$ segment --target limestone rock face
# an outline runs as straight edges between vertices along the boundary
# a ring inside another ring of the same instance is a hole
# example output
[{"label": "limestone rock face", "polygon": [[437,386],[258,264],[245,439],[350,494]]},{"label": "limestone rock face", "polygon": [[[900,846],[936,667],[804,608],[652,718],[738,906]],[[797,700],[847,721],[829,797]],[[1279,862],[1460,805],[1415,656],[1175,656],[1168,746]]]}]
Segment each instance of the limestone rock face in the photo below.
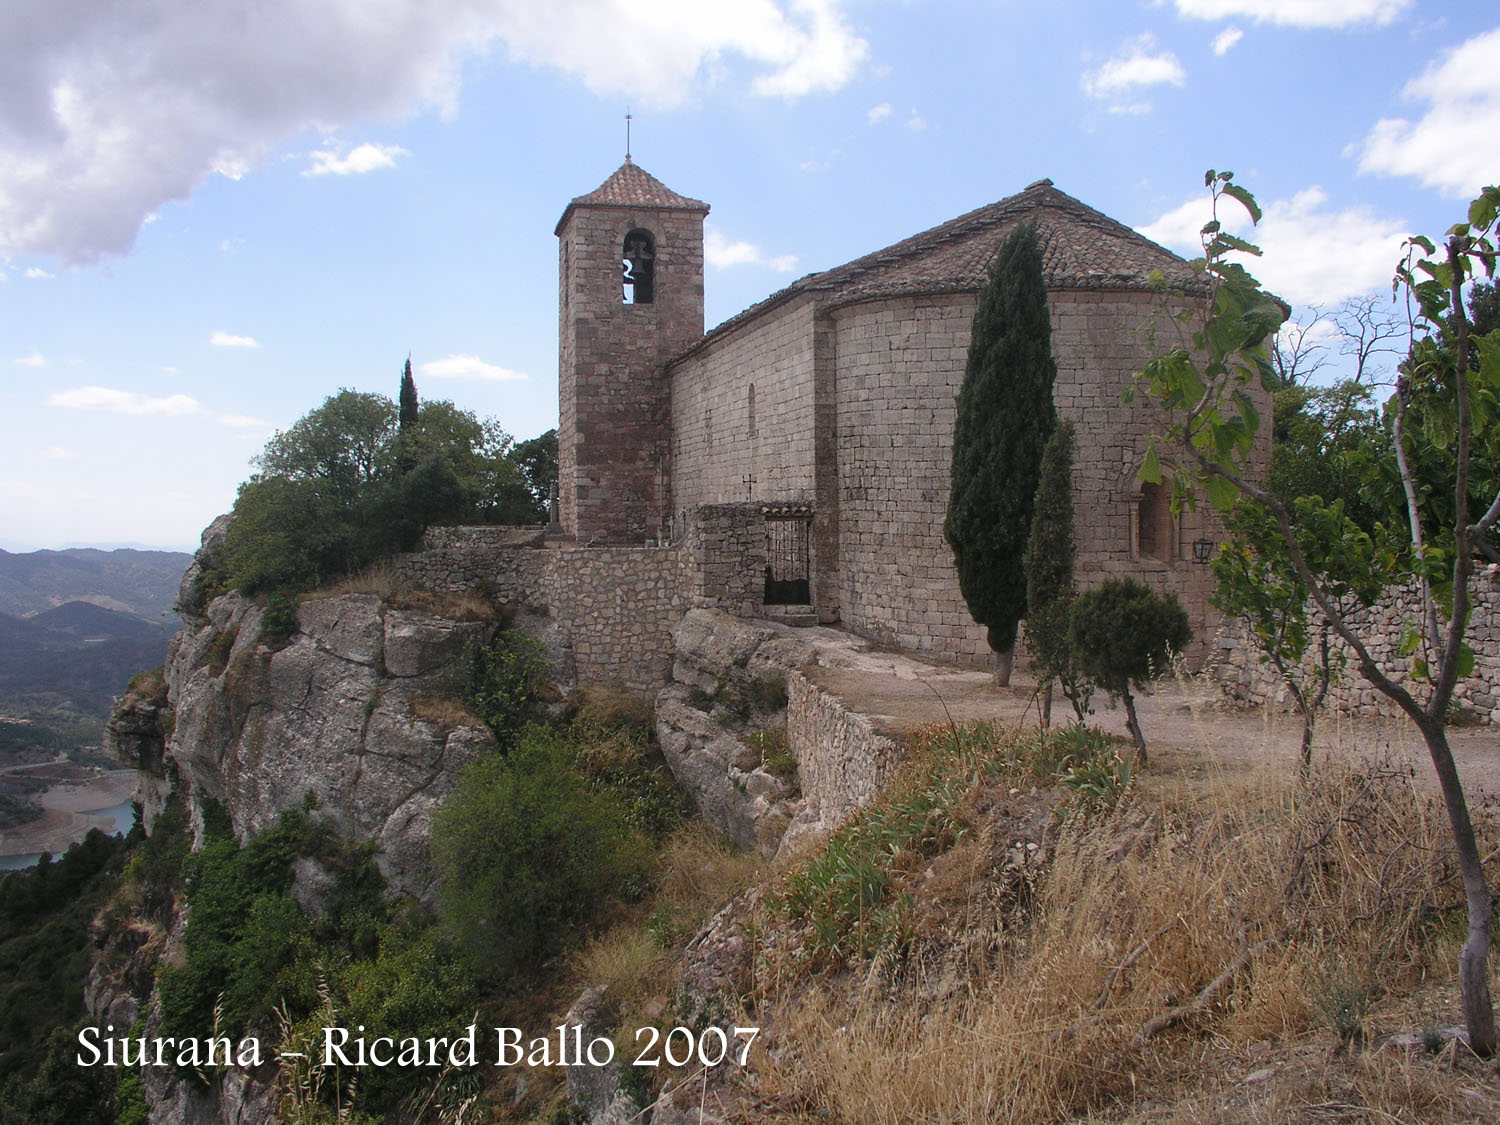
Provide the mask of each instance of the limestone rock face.
[{"label": "limestone rock face", "polygon": [[701,816],[743,850],[755,850],[766,856],[774,855],[781,838],[800,804],[793,799],[784,781],[760,768],[760,756],[737,735],[688,702],[689,688],[677,683],[660,692],[656,702],[656,720],[659,746],[679,784],[691,795]]},{"label": "limestone rock face", "polygon": [[430,903],[436,891],[427,850],[433,812],[452,789],[459,771],[494,742],[488,731],[477,725],[446,726],[413,716],[412,703],[417,697],[453,695],[463,652],[485,640],[485,624],[450,620],[421,610],[388,608],[372,595],[352,594],[305,600],[298,610],[298,630],[286,640],[267,644],[256,604],[232,593],[215,599],[206,609],[207,622],[178,636],[164,672],[176,722],[166,749],[195,810],[208,798],[222,804],[242,841],[272,826],[280,812],[311,797],[346,837],[378,843],[377,863],[393,889]]},{"label": "limestone rock face", "polygon": [[803,807],[794,784],[765,768],[762,754],[746,737],[785,729],[784,695],[779,703],[768,702],[758,685],[784,683],[790,670],[820,660],[816,643],[803,640],[792,629],[762,621],[748,621],[712,610],[691,610],[675,628],[674,682],[657,694],[656,725],[659,745],[679,784],[690,794],[701,816],[743,849],[774,856],[784,835]]},{"label": "limestone rock face", "polygon": [[129,692],[117,699],[106,721],[101,747],[104,753],[137,770],[136,800],[141,805],[143,822],[148,831],[159,813],[164,809],[170,790],[165,761],[166,734],[170,727],[172,713],[164,695],[142,695]]}]

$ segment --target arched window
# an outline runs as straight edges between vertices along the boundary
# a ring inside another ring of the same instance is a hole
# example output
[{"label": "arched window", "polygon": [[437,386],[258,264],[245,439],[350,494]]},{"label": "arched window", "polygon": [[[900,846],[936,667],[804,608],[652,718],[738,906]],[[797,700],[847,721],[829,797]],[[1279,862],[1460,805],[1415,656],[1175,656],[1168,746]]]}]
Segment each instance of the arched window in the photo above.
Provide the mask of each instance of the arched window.
[{"label": "arched window", "polygon": [[1170,562],[1174,557],[1175,528],[1170,506],[1171,494],[1170,486],[1162,483],[1142,483],[1138,506],[1136,528],[1136,553],[1138,557]]},{"label": "arched window", "polygon": [[654,293],[654,240],[650,232],[638,228],[629,232],[624,239],[622,257],[623,300],[625,304],[652,304]]}]

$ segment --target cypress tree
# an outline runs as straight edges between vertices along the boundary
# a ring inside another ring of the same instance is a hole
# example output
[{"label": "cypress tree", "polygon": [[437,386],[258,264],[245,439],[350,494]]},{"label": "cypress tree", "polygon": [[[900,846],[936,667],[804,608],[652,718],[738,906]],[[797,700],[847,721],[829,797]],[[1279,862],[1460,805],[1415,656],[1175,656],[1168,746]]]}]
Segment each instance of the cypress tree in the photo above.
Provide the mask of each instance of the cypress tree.
[{"label": "cypress tree", "polygon": [[400,386],[398,423],[400,431],[406,431],[418,422],[419,404],[413,375],[410,357],[407,357]]},{"label": "cypress tree", "polygon": [[996,655],[995,682],[1008,685],[1018,625],[1026,610],[1026,579],[1023,562],[1039,480],[1042,451],[1057,421],[1051,395],[1055,379],[1041,250],[1035,225],[1027,222],[1012,232],[997,251],[976,310],[963,383],[957,399],[950,495],[943,532],[953,551],[962,593],[974,621],[987,627],[987,640]]},{"label": "cypress tree", "polygon": [[1072,665],[1067,637],[1069,608],[1074,594],[1074,565],[1076,553],[1072,480],[1074,423],[1065,421],[1058,423],[1044,449],[1032,523],[1024,560],[1027,604],[1026,621],[1027,646],[1033,657],[1033,670],[1039,689],[1044,689],[1043,726],[1050,725],[1053,682],[1058,680],[1082,722],[1085,702],[1080,689],[1086,687]]}]

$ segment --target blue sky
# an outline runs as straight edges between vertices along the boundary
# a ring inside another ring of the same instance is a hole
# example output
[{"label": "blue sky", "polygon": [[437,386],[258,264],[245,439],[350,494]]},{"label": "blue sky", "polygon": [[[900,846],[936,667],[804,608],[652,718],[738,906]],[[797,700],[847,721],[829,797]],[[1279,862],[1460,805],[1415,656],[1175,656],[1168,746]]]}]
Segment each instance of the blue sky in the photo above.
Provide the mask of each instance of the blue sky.
[{"label": "blue sky", "polygon": [[127,544],[190,549],[205,523],[229,506],[263,441],[343,386],[394,394],[409,351],[423,398],[448,398],[528,438],[556,424],[556,221],[570,197],[593,190],[622,162],[626,108],[632,111],[634,160],[675,190],[709,202],[707,308],[710,326],[807,272],[825,269],[1049,177],[1063,190],[1183,251],[1202,221],[1204,168],[1231,168],[1266,208],[1258,276],[1293,303],[1302,319],[1358,294],[1385,294],[1403,235],[1446,230],[1480,186],[1500,180],[1500,6],[1475,0],[315,0],[6,0],[0,25],[0,548]]}]

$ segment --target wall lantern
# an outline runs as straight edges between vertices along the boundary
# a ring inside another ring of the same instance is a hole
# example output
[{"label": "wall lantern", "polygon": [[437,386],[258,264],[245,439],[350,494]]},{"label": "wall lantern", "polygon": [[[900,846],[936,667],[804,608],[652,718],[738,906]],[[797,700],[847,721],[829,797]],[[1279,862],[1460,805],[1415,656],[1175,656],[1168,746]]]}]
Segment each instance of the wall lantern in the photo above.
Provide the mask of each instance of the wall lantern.
[{"label": "wall lantern", "polygon": [[1213,541],[1207,538],[1200,538],[1193,541],[1192,546],[1193,560],[1200,565],[1205,565],[1209,562],[1214,546]]}]

